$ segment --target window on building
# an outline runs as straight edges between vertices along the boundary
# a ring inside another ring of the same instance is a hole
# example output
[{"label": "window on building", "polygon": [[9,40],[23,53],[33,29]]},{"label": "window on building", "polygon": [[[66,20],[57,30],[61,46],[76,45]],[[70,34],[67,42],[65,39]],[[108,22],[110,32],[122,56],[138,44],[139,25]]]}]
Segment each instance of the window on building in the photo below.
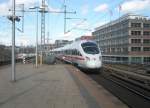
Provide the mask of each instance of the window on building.
[{"label": "window on building", "polygon": [[128,52],[128,48],[126,47],[127,48],[123,48],[123,52],[126,53],[124,52]]},{"label": "window on building", "polygon": [[143,51],[150,51],[150,47],[145,47],[144,46]]},{"label": "window on building", "polygon": [[143,43],[150,44],[150,39],[143,39]]},{"label": "window on building", "polygon": [[103,53],[107,53],[107,50],[104,48],[102,48],[101,51]]},{"label": "window on building", "polygon": [[145,28],[150,28],[150,23],[144,23],[143,26]]},{"label": "window on building", "polygon": [[141,63],[142,60],[141,57],[131,57],[131,62],[134,63]]},{"label": "window on building", "polygon": [[117,52],[121,52],[121,48],[117,48]]},{"label": "window on building", "polygon": [[131,43],[141,43],[141,39],[131,39]]},{"label": "window on building", "polygon": [[115,52],[115,48],[111,48],[111,52]]},{"label": "window on building", "polygon": [[144,63],[150,63],[150,57],[144,57]]},{"label": "window on building", "polygon": [[141,31],[131,31],[131,35],[141,35]]},{"label": "window on building", "polygon": [[144,30],[143,35],[150,35],[150,31],[145,31]]},{"label": "window on building", "polygon": [[131,23],[131,27],[141,27],[141,23]]},{"label": "window on building", "polygon": [[131,51],[141,51],[141,47],[131,47]]}]

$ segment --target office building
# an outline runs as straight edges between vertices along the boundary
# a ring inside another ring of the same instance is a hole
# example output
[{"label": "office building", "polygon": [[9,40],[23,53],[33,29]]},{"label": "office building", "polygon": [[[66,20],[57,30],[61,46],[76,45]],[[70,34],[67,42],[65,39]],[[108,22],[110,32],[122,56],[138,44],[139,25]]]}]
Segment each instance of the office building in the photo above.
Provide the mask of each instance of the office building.
[{"label": "office building", "polygon": [[131,14],[126,14],[118,19],[110,22],[106,24],[99,27],[95,28],[95,30],[92,34],[95,38],[95,40],[98,44],[102,51],[103,59],[104,62],[119,63],[126,63],[130,64],[131,63],[146,64],[150,64],[150,20],[148,17],[139,15]]}]

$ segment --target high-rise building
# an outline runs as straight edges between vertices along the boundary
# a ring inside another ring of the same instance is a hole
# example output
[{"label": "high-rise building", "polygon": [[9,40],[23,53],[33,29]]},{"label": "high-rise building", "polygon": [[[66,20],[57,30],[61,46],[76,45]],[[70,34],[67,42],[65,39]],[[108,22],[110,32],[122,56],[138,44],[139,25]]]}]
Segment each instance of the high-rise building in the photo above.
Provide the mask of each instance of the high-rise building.
[{"label": "high-rise building", "polygon": [[146,64],[150,64],[150,20],[148,17],[144,16],[137,15],[133,14],[126,14],[118,19],[110,22],[106,24],[99,27],[95,28],[95,30],[92,34],[94,37],[95,35],[95,40],[101,49],[102,50],[103,60],[105,62],[125,63],[131,63]]}]

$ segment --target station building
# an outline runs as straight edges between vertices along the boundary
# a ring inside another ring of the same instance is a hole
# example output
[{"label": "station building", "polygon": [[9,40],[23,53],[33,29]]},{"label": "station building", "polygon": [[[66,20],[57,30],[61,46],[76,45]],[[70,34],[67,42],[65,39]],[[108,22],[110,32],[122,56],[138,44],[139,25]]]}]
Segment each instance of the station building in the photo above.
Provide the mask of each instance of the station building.
[{"label": "station building", "polygon": [[102,50],[103,60],[104,62],[119,63],[125,63],[132,64],[130,63],[143,64],[150,64],[150,20],[148,17],[139,15],[131,14],[127,14],[125,15],[124,15],[118,19],[110,22],[106,24],[99,27],[95,28],[95,31],[91,33],[94,36],[95,40],[101,49]]}]

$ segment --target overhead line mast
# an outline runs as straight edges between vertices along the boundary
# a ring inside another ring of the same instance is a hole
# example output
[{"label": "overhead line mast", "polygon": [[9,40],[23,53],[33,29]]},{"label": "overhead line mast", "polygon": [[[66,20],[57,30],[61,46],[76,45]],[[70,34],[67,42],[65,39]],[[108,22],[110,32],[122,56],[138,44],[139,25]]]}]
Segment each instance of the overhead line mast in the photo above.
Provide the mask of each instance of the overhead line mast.
[{"label": "overhead line mast", "polygon": [[45,34],[45,13],[64,13],[64,33],[66,33],[66,19],[67,21],[66,15],[69,14],[76,14],[75,10],[74,12],[67,11],[66,7],[67,9],[67,7],[65,3],[65,0],[64,1],[64,11],[54,11],[46,10],[46,8],[48,8],[45,4],[45,0],[42,0],[42,9],[40,10],[41,14],[41,45],[45,45],[45,39],[46,41]]},{"label": "overhead line mast", "polygon": [[74,14],[76,14],[76,12],[69,12],[67,11],[67,7],[65,1],[65,0],[64,1],[64,13],[63,11],[64,15],[64,35],[66,32],[66,24],[67,26],[66,21],[68,18],[66,17],[67,13]]},{"label": "overhead line mast", "polygon": [[[45,13],[49,12],[47,11],[46,10],[45,0],[42,0],[42,7],[40,11],[41,13],[41,45],[45,45]],[[42,50],[42,49],[41,48],[41,50]]]},{"label": "overhead line mast", "polygon": [[64,3],[64,35],[66,32],[66,5]]}]

